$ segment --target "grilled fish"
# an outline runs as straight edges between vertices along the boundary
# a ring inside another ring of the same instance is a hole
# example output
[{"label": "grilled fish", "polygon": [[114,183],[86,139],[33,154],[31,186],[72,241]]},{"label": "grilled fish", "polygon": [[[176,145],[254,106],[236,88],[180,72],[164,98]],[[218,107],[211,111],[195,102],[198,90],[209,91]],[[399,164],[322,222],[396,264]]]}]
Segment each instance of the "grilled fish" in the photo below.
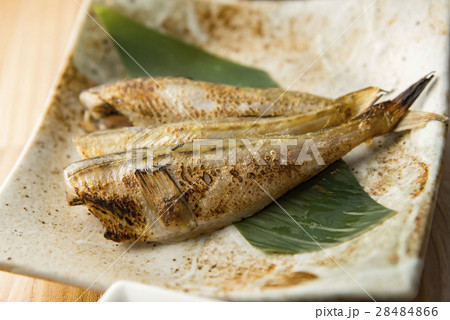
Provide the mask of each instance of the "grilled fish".
[{"label": "grilled fish", "polygon": [[[200,126],[196,123],[187,121],[179,123],[167,124],[151,128],[128,127],[112,129],[101,130],[82,136],[73,138],[73,142],[80,155],[86,159],[113,153],[123,152],[137,148],[152,148],[164,146],[168,146],[168,150],[174,146],[200,139],[211,139],[240,137],[255,137],[275,135],[290,135],[301,134],[335,126],[344,122],[354,116],[353,112],[357,108],[349,108],[342,112],[333,108],[328,108],[316,113],[287,117],[278,117],[262,118],[256,121],[245,118],[228,118],[222,121],[200,121]],[[409,111],[393,130],[397,132],[424,127],[428,122],[433,121],[447,122],[448,118],[438,114],[427,112]]]},{"label": "grilled fish", "polygon": [[161,124],[193,120],[210,120],[231,117],[288,116],[317,111],[331,106],[364,105],[379,94],[382,89],[371,87],[351,93],[336,99],[326,98],[302,92],[288,91],[283,94],[284,90],[279,88],[263,89],[217,84],[176,77],[158,77],[154,79],[148,78],[125,80],[99,86],[83,91],[80,95],[80,100],[88,111],[85,121],[93,123],[100,129],[129,126],[150,127]]},{"label": "grilled fish", "polygon": [[[101,222],[106,229],[105,237],[118,242],[129,240],[164,243],[178,241],[216,230],[256,213],[291,189],[312,177],[365,141],[391,131],[430,81],[434,75],[428,75],[414,84],[393,100],[374,105],[344,124],[307,134],[245,139],[217,139],[217,145],[204,145],[194,142],[174,147],[168,151],[166,147],[147,149],[140,149],[83,160],[69,165],[64,172],[67,188],[67,199],[71,205],[85,205]],[[284,150],[279,142],[287,138]]]},{"label": "grilled fish", "polygon": [[176,145],[180,143],[192,142],[196,139],[229,138],[240,136],[247,137],[253,137],[273,134],[284,135],[301,134],[318,130],[340,124],[352,118],[361,110],[373,104],[381,95],[381,90],[367,89],[360,92],[358,98],[349,103],[333,105],[319,110],[291,116],[268,117],[259,119],[251,117],[229,118],[218,120],[188,121],[166,124],[150,128],[129,127],[114,129],[100,130],[84,136],[74,138],[73,142],[79,153],[85,158],[89,158],[129,150],[134,148],[155,147],[166,145]]}]

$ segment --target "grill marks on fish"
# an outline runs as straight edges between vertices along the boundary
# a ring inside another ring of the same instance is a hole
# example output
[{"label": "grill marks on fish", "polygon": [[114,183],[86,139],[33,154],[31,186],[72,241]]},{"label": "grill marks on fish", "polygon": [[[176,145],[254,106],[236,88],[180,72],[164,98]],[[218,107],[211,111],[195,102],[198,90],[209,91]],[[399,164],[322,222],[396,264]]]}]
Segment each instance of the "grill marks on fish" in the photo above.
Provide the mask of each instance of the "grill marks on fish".
[{"label": "grill marks on fish", "polygon": [[198,121],[205,120],[220,119],[224,117],[258,117],[262,114],[267,117],[272,116],[288,116],[303,113],[313,112],[328,107],[349,104],[363,105],[368,95],[378,94],[380,89],[372,87],[346,95],[337,99],[332,99],[301,92],[289,91],[285,93],[283,89],[262,89],[216,84],[183,78],[165,77],[159,77],[154,80],[150,78],[144,78],[120,81],[92,88],[81,93],[80,99],[90,114],[95,114],[92,121],[101,121],[102,117],[112,113],[121,115],[135,126],[146,127],[195,119]]},{"label": "grill marks on fish", "polygon": [[80,137],[74,138],[73,142],[80,154],[85,158],[89,158],[129,150],[136,148],[155,147],[166,145],[174,145],[186,142],[191,142],[197,139],[206,139],[242,137],[252,137],[268,135],[301,134],[341,124],[355,116],[360,108],[365,108],[373,104],[379,97],[381,90],[376,88],[368,88],[346,96],[343,102],[322,109],[291,116],[286,116],[262,118],[255,122],[256,118],[251,117],[245,118],[230,118],[215,120],[207,120],[195,122],[189,121],[167,124],[149,129],[132,127],[99,131]]},{"label": "grill marks on fish", "polygon": [[[65,171],[69,199],[76,203],[83,202],[100,220],[107,230],[106,236],[115,241],[136,240],[158,242],[174,242],[218,229],[256,213],[276,199],[294,187],[310,178],[366,140],[391,131],[432,78],[427,76],[413,85],[395,99],[372,106],[355,118],[338,126],[302,135],[276,136],[272,138],[287,138],[297,140],[297,145],[288,147],[286,166],[282,164],[281,153],[275,150],[270,138],[253,138],[249,141],[254,145],[262,140],[260,155],[267,165],[262,165],[240,141],[236,143],[236,163],[231,163],[226,159],[215,161],[198,160],[193,157],[193,143],[186,143],[178,148],[174,146],[151,149],[136,149],[131,152],[118,153],[80,161],[68,166]],[[309,139],[314,142],[326,165],[321,165],[313,161],[295,163],[303,146]],[[203,157],[215,153],[216,147],[204,147]],[[233,146],[224,141],[222,148],[225,154]],[[168,213],[160,223],[156,223],[161,211]],[[132,226],[125,222],[130,215],[134,218]],[[125,200],[130,205],[126,209],[122,208]]]},{"label": "grill marks on fish", "polygon": [[122,194],[119,192],[110,192],[110,189],[104,184],[98,184],[90,187],[86,186],[85,190],[78,193],[79,197],[94,215],[106,227],[105,237],[114,241],[120,241],[136,239],[145,231],[145,227],[148,223],[147,215],[143,214],[144,210],[134,197],[129,194]]}]

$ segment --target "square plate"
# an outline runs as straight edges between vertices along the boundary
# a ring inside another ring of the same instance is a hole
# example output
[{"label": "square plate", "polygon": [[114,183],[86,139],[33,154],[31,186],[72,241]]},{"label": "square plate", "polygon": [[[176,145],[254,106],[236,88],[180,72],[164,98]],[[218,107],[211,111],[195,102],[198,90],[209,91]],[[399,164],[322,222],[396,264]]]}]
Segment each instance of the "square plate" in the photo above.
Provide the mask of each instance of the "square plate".
[{"label": "square plate", "polygon": [[[26,149],[2,188],[0,196],[0,269],[35,276],[80,286],[103,290],[117,280],[128,280],[210,297],[235,300],[298,300],[347,298],[368,299],[368,293],[377,299],[408,298],[413,296],[418,286],[438,182],[447,128],[442,123],[429,123],[425,128],[402,134],[391,134],[360,146],[345,157],[364,189],[375,199],[398,213],[377,227],[354,239],[323,251],[292,255],[265,254],[251,247],[233,226],[176,244],[164,245],[138,244],[125,252],[129,244],[118,244],[104,239],[101,224],[82,207],[69,207],[65,199],[62,169],[79,158],[71,142],[72,137],[82,134],[83,108],[78,100],[80,91],[96,84],[123,78],[125,73],[109,38],[94,21],[81,11],[60,80],[48,104],[48,108]],[[333,97],[371,85],[392,89],[403,89],[430,71],[437,71],[437,82],[414,104],[414,109],[447,114],[449,1],[366,1],[354,0],[281,2],[257,2],[125,0],[105,1],[106,4],[135,19],[221,56],[264,69],[286,89],[296,80],[292,89]]]}]

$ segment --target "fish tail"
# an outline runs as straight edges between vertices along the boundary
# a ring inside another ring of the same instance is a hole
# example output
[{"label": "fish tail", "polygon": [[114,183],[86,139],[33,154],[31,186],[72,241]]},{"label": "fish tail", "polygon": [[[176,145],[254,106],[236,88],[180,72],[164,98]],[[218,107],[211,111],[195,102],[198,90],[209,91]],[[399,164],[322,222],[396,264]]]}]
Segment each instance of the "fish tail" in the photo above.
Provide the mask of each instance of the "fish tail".
[{"label": "fish tail", "polygon": [[379,129],[378,135],[391,131],[394,127],[403,117],[411,106],[434,77],[434,72],[428,74],[409,87],[394,99],[386,102],[379,103],[368,108],[361,114],[353,119],[360,122],[373,122],[373,126]]},{"label": "fish tail", "polygon": [[392,101],[406,112],[423,91],[429,83],[434,77],[435,72],[431,72],[412,85],[403,92]]}]

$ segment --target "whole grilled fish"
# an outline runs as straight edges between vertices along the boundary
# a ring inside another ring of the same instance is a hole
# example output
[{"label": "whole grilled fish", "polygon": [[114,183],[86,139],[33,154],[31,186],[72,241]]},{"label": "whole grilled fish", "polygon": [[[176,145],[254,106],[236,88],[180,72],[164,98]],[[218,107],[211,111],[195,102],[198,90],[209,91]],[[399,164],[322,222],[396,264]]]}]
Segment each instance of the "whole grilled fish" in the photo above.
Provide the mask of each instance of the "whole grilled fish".
[{"label": "whole grilled fish", "polygon": [[[85,159],[92,158],[108,154],[123,152],[138,148],[152,148],[164,146],[168,146],[168,151],[175,146],[199,139],[209,139],[241,137],[257,137],[275,135],[291,135],[307,133],[334,126],[342,123],[354,116],[351,109],[341,112],[337,111],[336,108],[328,108],[316,113],[285,117],[260,118],[256,123],[246,118],[228,118],[222,121],[200,121],[200,126],[193,122],[183,122],[163,125],[152,128],[129,127],[101,130],[82,136],[73,138],[73,142],[79,153]],[[393,130],[399,132],[424,127],[429,121],[438,121],[446,123],[449,118],[435,113],[415,111],[409,111]]]},{"label": "whole grilled fish", "polygon": [[121,152],[135,148],[154,147],[191,142],[198,139],[245,137],[254,137],[272,134],[284,135],[301,134],[318,130],[340,124],[352,118],[361,110],[373,104],[382,94],[381,90],[374,88],[370,88],[351,94],[358,99],[351,99],[346,103],[332,105],[325,108],[291,116],[266,117],[258,119],[252,117],[230,118],[215,120],[186,121],[166,124],[150,128],[129,127],[96,131],[87,135],[74,138],[73,142],[79,153],[85,158],[89,158],[107,154]]},{"label": "whole grilled fish", "polygon": [[[167,148],[141,149],[84,160],[69,165],[65,170],[68,202],[72,205],[84,204],[99,219],[106,229],[105,237],[115,241],[135,240],[161,243],[178,241],[221,228],[256,213],[291,189],[312,177],[365,141],[391,131],[430,81],[434,75],[428,75],[417,82],[393,100],[374,105],[358,116],[343,124],[319,131],[301,135],[282,136],[267,138],[237,139],[217,139],[217,145],[204,145],[196,141],[175,147],[168,153]],[[285,139],[285,144],[280,144]]]},{"label": "whole grilled fish", "polygon": [[80,100],[88,109],[87,121],[95,122],[100,129],[128,126],[150,127],[161,124],[191,120],[210,120],[228,117],[258,117],[263,114],[265,116],[287,116],[316,111],[332,106],[343,106],[349,104],[364,105],[371,97],[375,97],[381,92],[379,88],[371,87],[351,93],[336,99],[330,99],[302,92],[288,91],[283,94],[284,90],[279,88],[265,89],[242,87],[198,81],[177,77],[158,77],[125,80],[102,85],[83,91],[80,95]]}]

